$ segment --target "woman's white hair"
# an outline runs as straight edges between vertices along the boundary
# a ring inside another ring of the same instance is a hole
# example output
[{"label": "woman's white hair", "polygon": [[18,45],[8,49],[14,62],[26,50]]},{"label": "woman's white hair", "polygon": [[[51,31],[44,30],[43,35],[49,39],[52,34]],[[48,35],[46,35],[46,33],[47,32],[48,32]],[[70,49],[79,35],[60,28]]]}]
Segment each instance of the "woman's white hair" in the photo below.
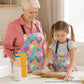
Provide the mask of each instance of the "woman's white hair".
[{"label": "woman's white hair", "polygon": [[21,0],[21,4],[23,8],[24,6],[24,9],[28,9],[30,7],[40,8],[40,5],[38,0]]}]

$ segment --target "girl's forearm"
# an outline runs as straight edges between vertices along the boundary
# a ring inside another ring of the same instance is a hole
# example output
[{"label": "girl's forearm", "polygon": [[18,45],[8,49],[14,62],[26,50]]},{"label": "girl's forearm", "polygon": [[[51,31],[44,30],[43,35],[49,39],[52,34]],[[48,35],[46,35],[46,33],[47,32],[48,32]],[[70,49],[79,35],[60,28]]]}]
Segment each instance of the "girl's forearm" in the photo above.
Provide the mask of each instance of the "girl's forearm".
[{"label": "girl's forearm", "polygon": [[75,65],[75,59],[71,59],[73,60],[70,60],[70,65],[67,72],[71,73]]},{"label": "girl's forearm", "polygon": [[51,57],[49,57],[45,56],[43,61],[42,70],[46,70],[45,69],[49,62]]},{"label": "girl's forearm", "polygon": [[70,51],[70,64],[69,68],[67,72],[71,73],[75,65],[75,58],[76,54],[74,53],[76,53],[75,48],[72,48]]}]

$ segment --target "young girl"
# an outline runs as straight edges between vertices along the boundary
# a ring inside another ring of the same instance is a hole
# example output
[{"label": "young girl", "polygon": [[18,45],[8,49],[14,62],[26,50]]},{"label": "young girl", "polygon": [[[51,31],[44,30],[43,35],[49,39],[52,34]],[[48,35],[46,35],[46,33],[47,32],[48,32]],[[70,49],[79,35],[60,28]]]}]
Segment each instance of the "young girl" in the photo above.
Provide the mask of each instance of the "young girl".
[{"label": "young girl", "polygon": [[[72,26],[67,24],[67,23],[63,21],[60,21],[56,22],[56,23],[52,25],[48,41],[47,48],[47,54],[44,59],[43,64],[41,71],[38,70],[32,73],[36,74],[40,74],[43,73],[45,68],[46,68],[47,64],[48,66],[54,66],[52,67],[54,70],[55,71],[63,71],[61,72],[65,71],[66,72],[65,76],[65,80],[69,80],[73,78],[70,76],[70,75],[72,71],[76,71],[77,69],[75,63],[75,58],[76,54],[75,56],[76,49],[75,38]],[[49,64],[49,65],[48,64],[53,53],[54,57],[54,61],[53,64]],[[67,37],[69,33],[69,27],[71,27],[71,39],[67,38]],[[54,40],[54,33],[55,31],[56,40]]]}]

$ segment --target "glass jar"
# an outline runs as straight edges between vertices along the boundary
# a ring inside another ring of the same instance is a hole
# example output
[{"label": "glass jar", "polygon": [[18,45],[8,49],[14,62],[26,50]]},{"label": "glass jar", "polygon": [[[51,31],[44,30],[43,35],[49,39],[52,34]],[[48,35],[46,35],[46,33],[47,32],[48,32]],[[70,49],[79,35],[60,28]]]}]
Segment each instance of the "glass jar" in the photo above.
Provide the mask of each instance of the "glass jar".
[{"label": "glass jar", "polygon": [[14,67],[14,80],[21,80],[22,76],[21,71],[21,65],[20,60],[20,56],[15,56],[15,60]]},{"label": "glass jar", "polygon": [[14,76],[14,65],[13,61],[10,60],[10,78],[13,79],[14,78],[13,74]]}]

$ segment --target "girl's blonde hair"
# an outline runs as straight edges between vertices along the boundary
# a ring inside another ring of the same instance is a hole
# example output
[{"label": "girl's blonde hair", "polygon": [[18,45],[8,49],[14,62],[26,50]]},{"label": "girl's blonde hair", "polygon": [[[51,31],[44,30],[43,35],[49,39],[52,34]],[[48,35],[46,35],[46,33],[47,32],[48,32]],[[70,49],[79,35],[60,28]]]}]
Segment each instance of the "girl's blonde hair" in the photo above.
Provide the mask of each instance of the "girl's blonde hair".
[{"label": "girl's blonde hair", "polygon": [[51,26],[51,27],[48,40],[47,45],[47,50],[48,50],[50,43],[54,43],[54,29],[55,31],[55,32],[59,30],[63,30],[67,33],[69,30],[69,26],[71,27],[71,41],[72,39],[75,43],[75,37],[74,33],[73,28],[72,26],[67,24],[65,21],[59,21],[57,22]]},{"label": "girl's blonde hair", "polygon": [[24,9],[27,9],[31,7],[40,8],[40,5],[38,0],[21,0],[21,4]]}]

